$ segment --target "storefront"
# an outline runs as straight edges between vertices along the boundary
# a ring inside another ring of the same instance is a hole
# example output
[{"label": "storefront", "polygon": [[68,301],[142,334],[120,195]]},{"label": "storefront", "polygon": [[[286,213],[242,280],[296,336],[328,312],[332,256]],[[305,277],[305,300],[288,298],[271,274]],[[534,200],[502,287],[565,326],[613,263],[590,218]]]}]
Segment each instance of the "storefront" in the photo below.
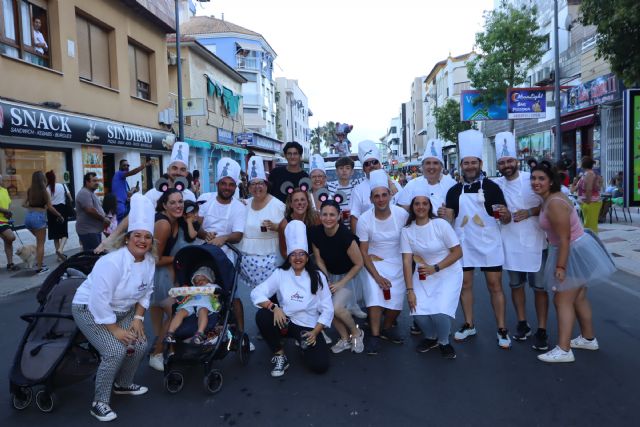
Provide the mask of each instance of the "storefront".
[{"label": "storefront", "polygon": [[526,167],[526,159],[531,158],[552,160],[553,156],[552,135],[551,131],[546,131],[542,132],[539,132],[524,136],[518,136],[518,158],[521,163],[521,168]]},{"label": "storefront", "polygon": [[[265,170],[267,173],[273,169],[279,161],[286,161],[282,156],[282,147],[283,145],[281,141],[256,133],[243,133],[237,135],[236,138],[237,143],[247,149],[247,156],[256,155],[262,157],[264,162]],[[241,164],[244,171],[248,160],[248,157]]]},{"label": "storefront", "polygon": [[17,227],[23,224],[25,210],[22,206],[34,172],[39,170],[45,172],[52,170],[56,173],[57,181],[66,184],[74,195],[82,187],[83,175],[88,172],[95,172],[102,181],[96,193],[101,196],[110,190],[112,178],[121,159],[128,159],[131,169],[152,158],[154,163],[138,174],[128,178],[129,184],[133,188],[138,182],[142,191],[149,189],[160,176],[170,154],[168,149],[176,138],[171,133],[93,117],[63,112],[10,101],[0,100],[0,172],[12,198],[12,209]]}]

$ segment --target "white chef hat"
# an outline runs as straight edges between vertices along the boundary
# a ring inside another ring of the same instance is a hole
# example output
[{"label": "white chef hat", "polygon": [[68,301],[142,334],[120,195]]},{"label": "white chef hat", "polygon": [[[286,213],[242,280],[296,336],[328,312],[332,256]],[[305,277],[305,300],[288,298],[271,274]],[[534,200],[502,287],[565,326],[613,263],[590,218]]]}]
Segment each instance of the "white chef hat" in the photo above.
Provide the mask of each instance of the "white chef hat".
[{"label": "white chef hat", "polygon": [[369,176],[369,182],[371,191],[378,187],[383,187],[389,189],[389,182],[387,173],[383,169],[379,169],[371,172]]},{"label": "white chef hat", "polygon": [[436,139],[430,139],[427,143],[424,153],[421,159],[423,161],[428,158],[434,158],[444,164],[442,153],[443,141]]},{"label": "white chef hat", "polygon": [[461,132],[458,135],[459,148],[461,161],[467,157],[474,157],[482,159],[483,145],[484,140],[482,132],[473,129]]},{"label": "white chef hat", "polygon": [[375,159],[380,161],[380,155],[379,151],[375,142],[370,140],[363,140],[358,145],[358,157],[361,163],[363,163],[370,159]]},{"label": "white chef hat", "polygon": [[241,168],[239,164],[234,160],[226,157],[222,157],[218,162],[217,167],[217,174],[216,183],[218,183],[221,179],[225,177],[229,177],[233,179],[236,184],[238,184],[240,180],[240,174]]},{"label": "white chef hat", "polygon": [[310,174],[315,170],[320,170],[326,174],[325,163],[323,157],[319,154],[313,154],[310,159],[310,163],[309,174]]},{"label": "white chef hat", "polygon": [[155,209],[150,199],[139,193],[135,193],[130,200],[130,207],[128,227],[128,232],[139,230],[149,231],[153,235],[154,231],[155,217]]},{"label": "white chef hat", "polygon": [[517,158],[515,139],[514,135],[510,132],[501,132],[495,135],[495,143],[496,159],[500,160],[503,158]]},{"label": "white chef hat", "polygon": [[247,171],[248,181],[250,182],[256,179],[263,180],[267,180],[264,168],[263,158],[259,156],[254,156],[249,159],[247,167]]},{"label": "white chef hat", "polygon": [[170,163],[179,162],[183,163],[188,169],[189,153],[189,145],[184,142],[178,141],[173,144]]},{"label": "white chef hat", "polygon": [[297,220],[291,220],[287,225],[284,232],[285,236],[287,251],[287,255],[288,255],[297,250],[302,250],[309,254],[307,238],[307,233],[305,224],[301,221]]}]

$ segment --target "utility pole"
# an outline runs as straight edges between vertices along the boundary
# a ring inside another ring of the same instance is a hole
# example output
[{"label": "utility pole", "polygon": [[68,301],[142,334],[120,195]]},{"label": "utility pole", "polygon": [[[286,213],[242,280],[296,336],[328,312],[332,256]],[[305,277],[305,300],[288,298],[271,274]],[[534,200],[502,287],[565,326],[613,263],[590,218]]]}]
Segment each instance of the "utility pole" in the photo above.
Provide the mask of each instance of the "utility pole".
[{"label": "utility pole", "polygon": [[562,146],[561,115],[560,83],[560,72],[559,49],[559,33],[558,10],[558,0],[554,0],[554,79],[554,89],[555,111],[555,130],[554,151],[556,163],[561,160]]},{"label": "utility pole", "polygon": [[179,124],[178,141],[184,141],[184,124],[183,105],[182,82],[181,50],[180,33],[179,23],[180,17],[179,8],[180,0],[175,0],[175,17],[176,23],[175,27],[176,31],[176,44],[177,66],[177,81],[178,103],[178,116]]}]

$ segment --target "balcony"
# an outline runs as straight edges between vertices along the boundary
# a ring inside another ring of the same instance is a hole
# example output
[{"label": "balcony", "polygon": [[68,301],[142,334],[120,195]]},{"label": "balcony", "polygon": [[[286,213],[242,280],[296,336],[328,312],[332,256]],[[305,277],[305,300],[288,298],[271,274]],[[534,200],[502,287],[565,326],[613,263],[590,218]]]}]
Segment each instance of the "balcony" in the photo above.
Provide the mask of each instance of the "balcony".
[{"label": "balcony", "polygon": [[247,57],[240,55],[236,55],[237,69],[256,71],[256,72],[261,70],[261,62],[258,58],[254,57]]}]

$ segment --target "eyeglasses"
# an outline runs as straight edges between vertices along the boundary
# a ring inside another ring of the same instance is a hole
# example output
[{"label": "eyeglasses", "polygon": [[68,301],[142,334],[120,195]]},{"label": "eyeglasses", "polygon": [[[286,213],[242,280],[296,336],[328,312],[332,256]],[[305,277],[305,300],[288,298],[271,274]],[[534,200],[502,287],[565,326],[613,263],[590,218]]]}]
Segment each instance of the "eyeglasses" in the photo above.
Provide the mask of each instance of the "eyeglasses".
[{"label": "eyeglasses", "polygon": [[307,253],[303,251],[295,251],[289,254],[289,256],[293,258],[302,258],[307,256]]},{"label": "eyeglasses", "polygon": [[366,161],[363,163],[363,167],[375,166],[379,164],[379,161],[377,159],[373,159],[373,160]]}]

